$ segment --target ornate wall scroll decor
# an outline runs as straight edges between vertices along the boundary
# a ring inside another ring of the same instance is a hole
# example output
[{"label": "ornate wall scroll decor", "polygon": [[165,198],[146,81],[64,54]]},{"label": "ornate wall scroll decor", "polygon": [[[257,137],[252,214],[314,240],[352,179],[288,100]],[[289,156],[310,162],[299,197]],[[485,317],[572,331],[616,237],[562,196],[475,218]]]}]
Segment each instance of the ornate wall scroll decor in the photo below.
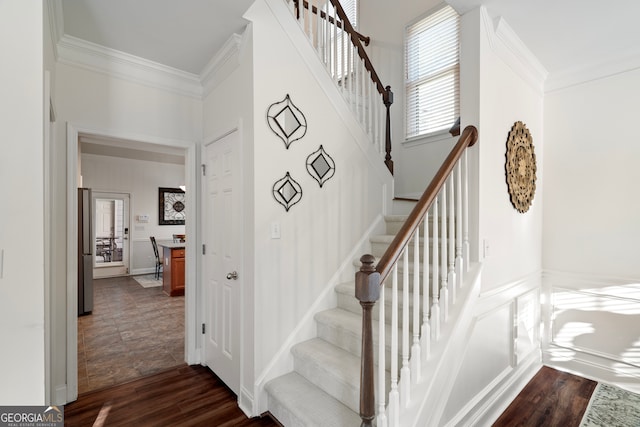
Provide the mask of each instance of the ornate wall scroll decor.
[{"label": "ornate wall scroll decor", "polygon": [[290,208],[301,200],[302,196],[302,189],[298,183],[290,175],[288,171],[283,178],[275,182],[273,188],[273,195],[277,202],[284,206],[287,213]]},{"label": "ornate wall scroll decor", "polygon": [[320,145],[319,149],[308,156],[306,162],[306,166],[309,173],[319,184],[321,188],[325,182],[335,174],[335,164],[333,160],[324,149],[322,145]]},{"label": "ornate wall scroll decor", "polygon": [[305,117],[301,111],[293,104],[288,94],[282,101],[272,104],[267,111],[267,118],[268,124],[272,131],[282,139],[287,150],[291,143],[303,137],[306,133],[307,125]]},{"label": "ornate wall scroll decor", "polygon": [[531,134],[523,122],[517,120],[514,124],[509,133],[507,141],[506,162],[506,178],[511,201],[516,210],[522,213],[527,212],[530,207],[535,193],[536,185],[536,159]]},{"label": "ornate wall scroll decor", "polygon": [[167,188],[159,187],[159,225],[185,225],[185,192],[179,188]]}]

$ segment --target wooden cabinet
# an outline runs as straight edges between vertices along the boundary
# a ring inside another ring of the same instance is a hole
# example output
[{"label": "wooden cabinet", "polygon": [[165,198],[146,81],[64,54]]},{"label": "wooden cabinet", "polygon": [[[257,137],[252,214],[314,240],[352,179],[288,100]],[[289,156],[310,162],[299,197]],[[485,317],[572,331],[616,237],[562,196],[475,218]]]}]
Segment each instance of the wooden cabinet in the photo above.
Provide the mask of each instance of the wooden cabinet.
[{"label": "wooden cabinet", "polygon": [[177,248],[163,247],[163,291],[169,295],[172,296],[184,295],[185,281],[185,248]]}]

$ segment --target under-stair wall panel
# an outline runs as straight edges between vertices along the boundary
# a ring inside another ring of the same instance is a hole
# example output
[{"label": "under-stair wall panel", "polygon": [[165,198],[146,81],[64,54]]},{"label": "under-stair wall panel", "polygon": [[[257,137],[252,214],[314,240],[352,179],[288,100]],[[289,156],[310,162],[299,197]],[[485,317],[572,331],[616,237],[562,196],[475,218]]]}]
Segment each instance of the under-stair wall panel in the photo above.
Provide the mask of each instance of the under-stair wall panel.
[{"label": "under-stair wall panel", "polygon": [[[261,394],[262,387],[271,378],[293,369],[290,347],[315,335],[314,313],[335,305],[336,297],[332,286],[353,277],[353,259],[366,251],[368,244],[364,237],[373,228],[383,228],[382,215],[391,199],[392,179],[380,156],[367,148],[366,136],[353,117],[341,113],[348,110],[344,101],[283,1],[257,1],[244,16],[252,22],[253,42],[253,66],[254,150],[253,178],[255,213],[254,229],[255,235],[255,348],[256,414],[266,409],[266,401]],[[306,134],[287,148],[282,140],[269,128],[266,115],[270,105],[283,100],[286,95],[303,114],[307,123]],[[308,156],[321,146],[335,161],[335,175],[320,187],[304,166]],[[300,184],[302,195],[301,200],[287,211],[273,197],[273,185],[287,173]],[[280,229],[279,238],[271,238],[273,224]],[[316,61],[318,70],[311,70],[309,61]]]}]

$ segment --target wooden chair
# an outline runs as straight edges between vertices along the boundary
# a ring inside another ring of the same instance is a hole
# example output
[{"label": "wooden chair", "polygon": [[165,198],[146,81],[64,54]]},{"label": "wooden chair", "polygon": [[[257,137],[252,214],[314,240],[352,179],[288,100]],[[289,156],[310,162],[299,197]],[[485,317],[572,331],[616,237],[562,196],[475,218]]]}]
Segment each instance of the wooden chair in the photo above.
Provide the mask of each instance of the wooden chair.
[{"label": "wooden chair", "polygon": [[160,274],[162,267],[163,264],[161,259],[159,255],[158,247],[154,236],[150,236],[150,238],[153,248],[154,254],[156,259],[155,272],[155,279],[158,280],[160,279]]}]

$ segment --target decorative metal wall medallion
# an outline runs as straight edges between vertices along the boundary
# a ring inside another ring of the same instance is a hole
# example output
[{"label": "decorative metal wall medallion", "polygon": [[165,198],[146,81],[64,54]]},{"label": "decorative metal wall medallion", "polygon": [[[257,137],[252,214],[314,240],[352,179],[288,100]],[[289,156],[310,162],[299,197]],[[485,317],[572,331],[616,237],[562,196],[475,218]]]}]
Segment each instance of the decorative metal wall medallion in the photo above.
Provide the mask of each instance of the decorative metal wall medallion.
[{"label": "decorative metal wall medallion", "polygon": [[306,162],[306,166],[309,173],[319,184],[321,188],[325,182],[335,174],[335,164],[332,158],[324,150],[322,145],[320,145],[319,149],[308,156]]},{"label": "decorative metal wall medallion", "polygon": [[511,201],[516,210],[522,213],[527,212],[530,207],[535,193],[536,185],[536,158],[532,141],[532,136],[523,122],[517,120],[514,124],[509,133],[507,141],[506,162],[506,178]]},{"label": "decorative metal wall medallion", "polygon": [[302,190],[299,184],[290,175],[288,171],[283,178],[275,182],[273,189],[273,195],[277,202],[284,206],[287,213],[290,208],[301,200],[302,196]]},{"label": "decorative metal wall medallion", "polygon": [[268,124],[272,131],[282,139],[287,150],[291,143],[301,138],[306,134],[307,124],[305,116],[292,102],[288,94],[282,101],[272,104],[267,111],[267,116]]}]

